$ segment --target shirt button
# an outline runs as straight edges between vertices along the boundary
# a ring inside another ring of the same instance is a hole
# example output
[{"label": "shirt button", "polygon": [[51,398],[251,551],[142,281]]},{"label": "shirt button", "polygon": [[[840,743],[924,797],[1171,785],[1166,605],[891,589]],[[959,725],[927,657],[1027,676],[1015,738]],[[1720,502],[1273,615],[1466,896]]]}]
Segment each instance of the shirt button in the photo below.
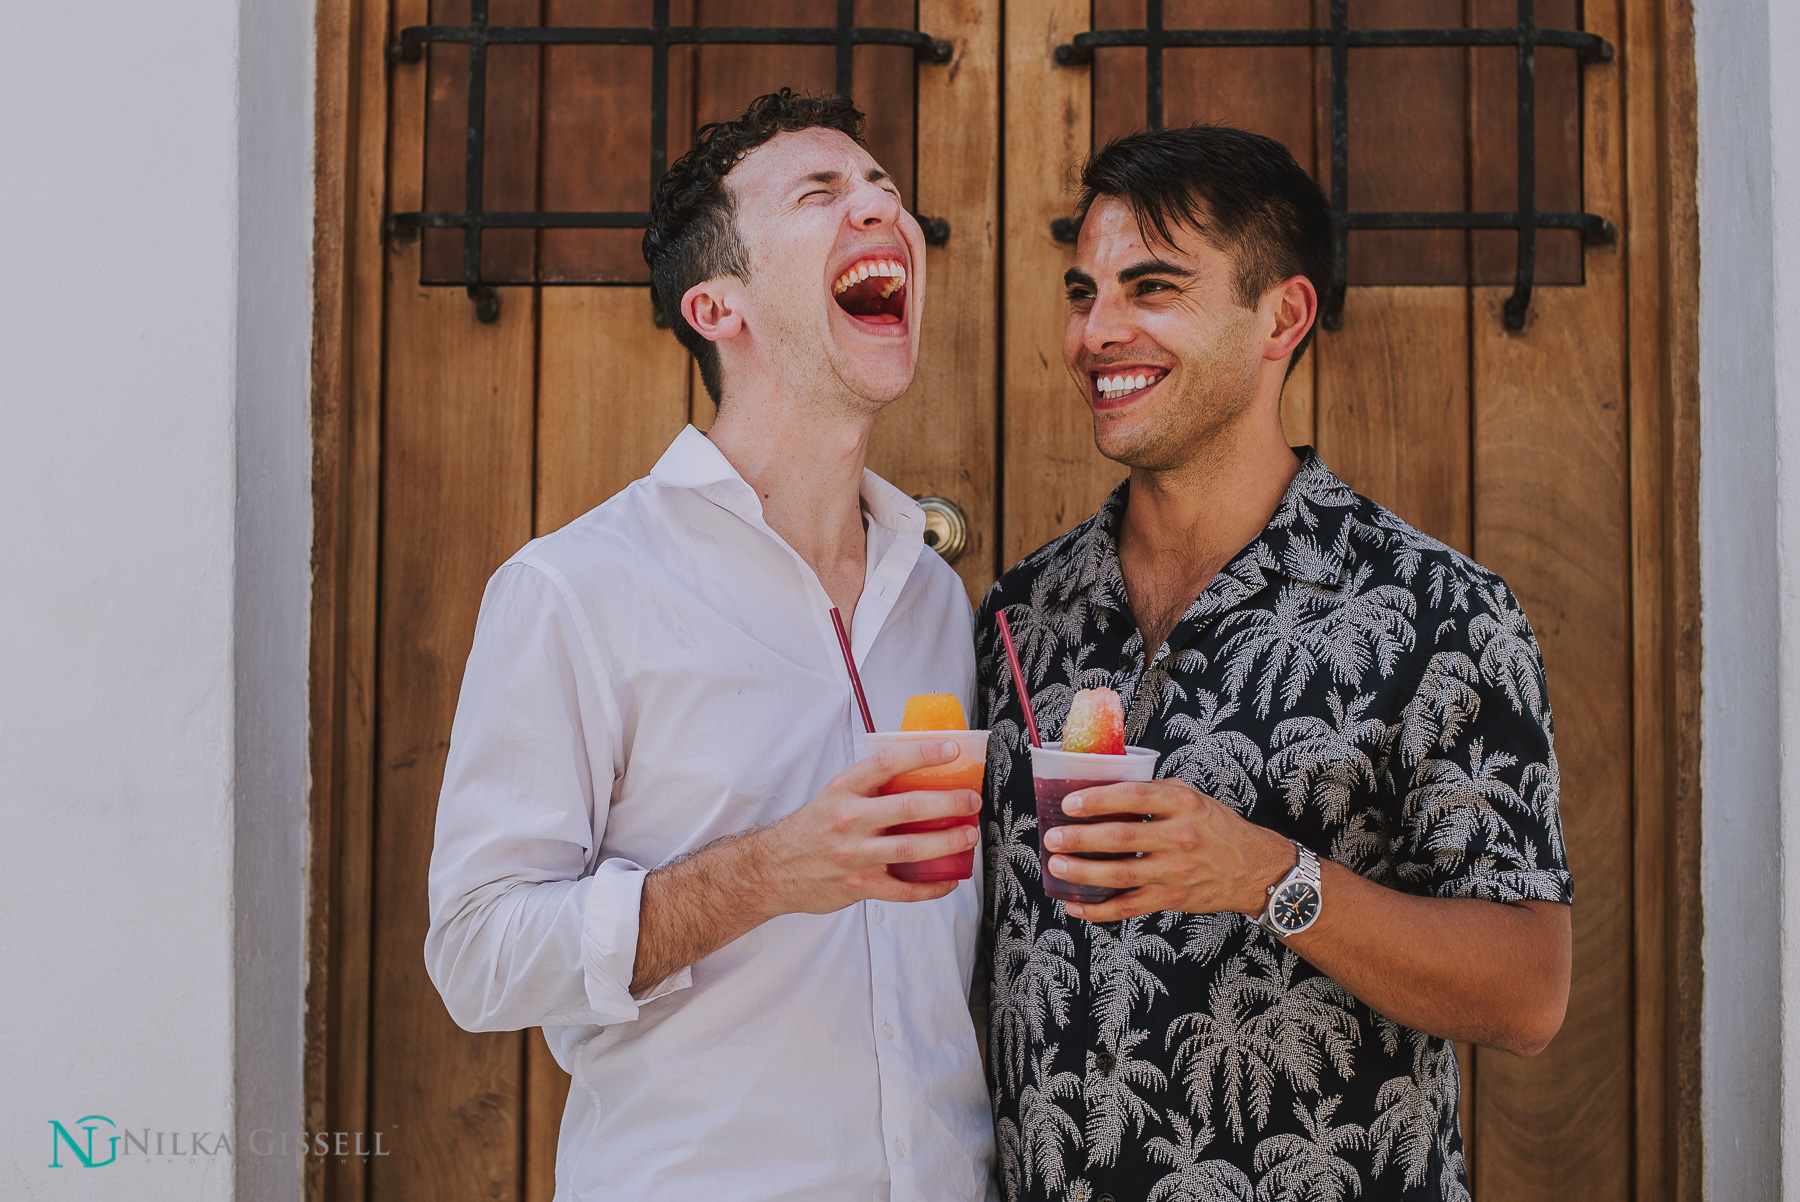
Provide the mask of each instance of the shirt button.
[{"label": "shirt button", "polygon": [[1101,1051],[1095,1057],[1095,1068],[1103,1076],[1110,1075],[1114,1068],[1116,1063],[1114,1055],[1108,1051]]},{"label": "shirt button", "polygon": [[884,922],[884,911],[882,906],[878,903],[871,904],[871,916],[873,921],[878,924]]},{"label": "shirt button", "polygon": [[1104,1192],[1095,1197],[1094,1202],[1116,1202],[1114,1195]]},{"label": "shirt button", "polygon": [[892,1154],[895,1159],[903,1159],[905,1152],[905,1148],[903,1143],[899,1140],[895,1140],[892,1145]]},{"label": "shirt button", "polygon": [[893,1040],[895,1033],[894,1029],[889,1023],[883,1023],[880,1029],[880,1034],[883,1039],[889,1041]]}]

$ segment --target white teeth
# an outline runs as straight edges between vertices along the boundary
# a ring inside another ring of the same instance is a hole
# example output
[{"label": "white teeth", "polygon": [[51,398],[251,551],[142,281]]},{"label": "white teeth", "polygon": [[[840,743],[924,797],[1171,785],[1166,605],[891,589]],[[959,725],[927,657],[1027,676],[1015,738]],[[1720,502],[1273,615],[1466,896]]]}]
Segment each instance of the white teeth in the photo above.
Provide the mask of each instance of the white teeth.
[{"label": "white teeth", "polygon": [[889,282],[883,287],[882,296],[890,296],[906,283],[906,269],[896,261],[879,260],[863,262],[846,270],[833,285],[833,293],[841,293],[850,287],[871,277],[886,277]]},{"label": "white teeth", "polygon": [[1095,379],[1095,390],[1106,399],[1114,399],[1129,393],[1145,389],[1160,379],[1160,374],[1129,374],[1131,375],[1101,376]]}]

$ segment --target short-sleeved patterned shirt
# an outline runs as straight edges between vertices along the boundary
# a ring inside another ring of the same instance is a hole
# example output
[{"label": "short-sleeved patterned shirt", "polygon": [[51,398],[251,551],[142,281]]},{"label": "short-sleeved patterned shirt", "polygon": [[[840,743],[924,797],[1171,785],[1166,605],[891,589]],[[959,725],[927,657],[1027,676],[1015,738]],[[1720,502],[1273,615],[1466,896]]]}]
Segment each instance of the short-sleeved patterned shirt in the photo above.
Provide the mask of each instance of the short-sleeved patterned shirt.
[{"label": "short-sleeved patterned shirt", "polygon": [[1147,655],[1123,586],[1115,538],[1129,490],[1123,483],[1094,517],[1027,558],[995,584],[978,619],[981,724],[992,730],[985,832],[992,964],[989,1059],[1002,1179],[1007,1198],[1083,1202],[1100,1200],[1467,1199],[1453,1045],[1382,1018],[1241,914],[1158,913],[1098,927],[1072,918],[1041,889],[1035,812],[1023,718],[998,640],[994,611],[1006,609],[1044,739],[1056,739],[1076,688],[1110,686],[1125,700],[1128,742],[1159,750],[1158,777],[1175,777],[1372,880],[1405,892],[1442,898],[1571,901],[1558,809],[1558,775],[1540,651],[1525,616],[1501,579],[1348,488],[1305,447],[1300,469],[1267,527],[1206,586],[1161,648]]}]

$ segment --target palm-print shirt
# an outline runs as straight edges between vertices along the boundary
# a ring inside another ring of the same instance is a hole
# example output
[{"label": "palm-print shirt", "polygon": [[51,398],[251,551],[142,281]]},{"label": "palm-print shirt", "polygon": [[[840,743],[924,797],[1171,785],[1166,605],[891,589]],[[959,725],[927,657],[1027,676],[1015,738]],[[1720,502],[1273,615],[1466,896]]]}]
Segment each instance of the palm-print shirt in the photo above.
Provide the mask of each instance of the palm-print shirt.
[{"label": "palm-print shirt", "polygon": [[1021,710],[998,640],[995,610],[1008,613],[1043,738],[1057,739],[1075,689],[1106,685],[1123,697],[1128,741],[1160,751],[1157,776],[1177,778],[1382,885],[1437,898],[1571,901],[1558,812],[1558,776],[1541,654],[1524,614],[1500,578],[1349,489],[1305,447],[1300,469],[1267,527],[1208,584],[1160,648],[1145,648],[1126,595],[1115,540],[1129,491],[1122,483],[1094,517],[1030,556],[995,584],[978,619],[980,722],[992,731],[985,823],[992,955],[989,1060],[1003,1188],[1010,1199],[1141,1202],[1469,1198],[1457,1114],[1459,1083],[1453,1045],[1379,1016],[1243,915],[1162,912],[1102,926],[1073,919],[1041,889],[1031,772]]}]

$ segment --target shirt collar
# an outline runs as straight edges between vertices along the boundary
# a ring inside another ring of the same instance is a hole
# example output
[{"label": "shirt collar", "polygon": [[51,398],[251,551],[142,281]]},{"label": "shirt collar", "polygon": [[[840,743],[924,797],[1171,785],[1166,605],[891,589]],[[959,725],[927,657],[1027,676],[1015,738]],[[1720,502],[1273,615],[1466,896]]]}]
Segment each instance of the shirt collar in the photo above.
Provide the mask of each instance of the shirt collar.
[{"label": "shirt collar", "polygon": [[[1223,583],[1272,572],[1294,580],[1326,587],[1336,586],[1343,575],[1357,496],[1321,461],[1310,445],[1293,448],[1301,464],[1265,528],[1221,571],[1215,581]],[[1125,596],[1118,556],[1117,533],[1129,498],[1129,478],[1116,487],[1092,518],[1076,530],[1066,552],[1077,569],[1069,575],[1062,601],[1085,595],[1092,602],[1123,609]]]},{"label": "shirt collar", "polygon": [[[691,489],[753,524],[765,525],[760,498],[708,436],[690,424],[681,431],[650,471],[650,478],[661,486]],[[925,521],[924,512],[916,501],[865,467],[859,491],[862,508],[871,520],[903,539],[922,544]]]}]

